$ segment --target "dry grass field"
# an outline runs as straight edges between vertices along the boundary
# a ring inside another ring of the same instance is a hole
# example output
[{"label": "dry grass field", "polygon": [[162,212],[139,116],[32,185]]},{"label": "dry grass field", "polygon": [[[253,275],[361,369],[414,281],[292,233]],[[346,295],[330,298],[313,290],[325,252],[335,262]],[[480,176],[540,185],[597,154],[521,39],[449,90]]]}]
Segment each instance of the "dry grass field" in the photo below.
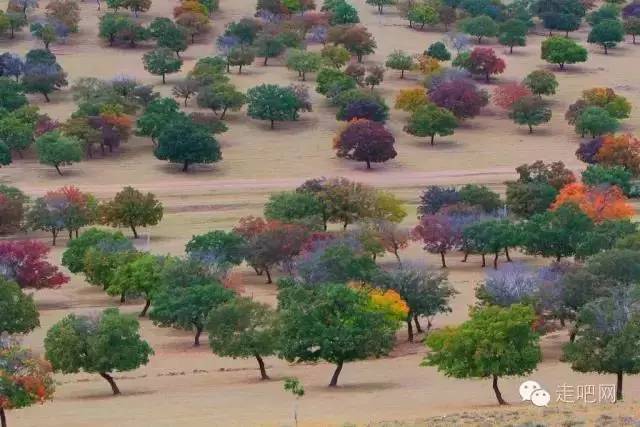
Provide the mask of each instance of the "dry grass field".
[{"label": "dry grass field", "polygon": [[[396,138],[397,158],[367,171],[363,165],[336,158],[330,142],[339,125],[324,98],[313,92],[314,112],[303,114],[299,122],[278,123],[272,132],[267,124],[250,119],[242,111],[229,114],[229,131],[220,137],[224,160],[211,166],[197,166],[186,175],[178,167],[155,159],[149,139],[134,137],[116,154],[79,163],[58,176],[53,168],[39,164],[33,152],[0,170],[0,182],[17,186],[33,197],[71,183],[102,198],[111,197],[125,185],[155,192],[166,208],[162,223],[144,230],[139,245],[148,241],[152,252],[180,254],[192,235],[215,229],[228,229],[243,215],[259,215],[270,192],[293,188],[306,179],[319,176],[344,176],[398,193],[411,209],[405,225],[415,224],[415,206],[420,189],[429,184],[485,183],[502,192],[502,182],[513,176],[515,167],[526,162],[563,160],[570,168],[582,168],[574,155],[579,139],[563,118],[567,106],[580,96],[583,89],[606,85],[627,98],[636,107],[622,130],[640,130],[640,48],[627,41],[606,55],[590,44],[588,61],[556,74],[561,86],[552,100],[553,117],[550,123],[539,127],[533,135],[513,123],[501,109],[491,106],[433,147],[401,131],[406,114],[392,109],[389,125]],[[640,421],[640,378],[628,377],[625,382],[626,403],[613,406],[587,407],[576,404],[539,409],[519,401],[519,378],[502,380],[503,395],[513,405],[497,410],[489,381],[447,379],[433,368],[418,367],[426,349],[420,344],[406,345],[406,333],[400,330],[397,347],[389,358],[346,364],[339,389],[326,388],[333,368],[329,364],[292,365],[275,358],[267,359],[272,381],[259,382],[254,361],[215,357],[206,346],[192,348],[190,333],[155,327],[147,319],[141,320],[142,334],[156,352],[148,366],[118,376],[123,395],[113,398],[106,383],[96,375],[55,376],[59,383],[53,402],[10,413],[13,427],[194,426],[292,426],[293,397],[282,390],[282,378],[295,375],[304,383],[307,393],[298,403],[302,426],[369,425],[516,425],[529,421],[562,426],[570,418],[588,425],[623,425],[630,417]],[[71,80],[85,76],[108,79],[121,74],[133,76],[168,96],[174,83],[187,73],[199,57],[215,54],[215,39],[226,23],[254,13],[255,0],[221,0],[221,10],[213,16],[214,31],[185,51],[183,72],[169,76],[166,86],[145,71],[140,57],[149,48],[123,49],[106,47],[97,37],[99,12],[92,1],[83,2],[80,32],[52,49]],[[90,312],[119,304],[117,300],[86,284],[81,276],[73,276],[71,283],[58,290],[35,292],[40,307],[42,327],[24,338],[24,344],[42,353],[44,335],[49,326],[71,312]],[[366,63],[381,63],[394,48],[421,53],[430,43],[442,39],[444,32],[411,30],[391,7],[382,17],[362,0],[354,0],[362,21],[374,35],[379,47]],[[561,383],[576,384],[614,383],[614,377],[578,374],[559,359],[565,334],[559,331],[543,337],[544,360],[532,377],[553,392]],[[435,328],[465,320],[468,306],[474,303],[474,286],[484,275],[477,258],[461,265],[455,255],[450,257],[450,280],[459,292],[453,303],[453,313],[435,318]],[[507,69],[498,81],[518,81],[533,69],[550,67],[539,58],[542,35],[530,35],[527,46],[509,55],[505,47],[493,46],[507,61]],[[230,78],[243,90],[260,83],[291,84],[297,77],[276,59],[267,67],[257,64]],[[29,99],[52,117],[65,120],[75,108],[69,89],[52,94],[52,103],[45,103],[38,95]],[[262,301],[274,302],[276,289],[248,270],[241,270],[245,292]],[[391,106],[397,90],[420,83],[418,75],[411,74],[404,80],[389,70],[379,91]],[[24,53],[40,44],[24,31],[14,41],[0,40],[0,52],[7,50]],[[155,0],[150,11],[140,16],[145,22],[159,16],[170,16],[176,0]],[[438,260],[414,245],[403,256],[438,267]],[[52,261],[60,263],[63,240],[52,252]],[[135,300],[121,308],[128,313],[140,310]],[[583,28],[571,35],[585,42],[587,33]],[[525,262],[547,262],[528,257]],[[0,9],[6,9],[6,0],[0,0]],[[435,417],[458,414],[439,421]],[[314,86],[313,75],[307,84]]]}]

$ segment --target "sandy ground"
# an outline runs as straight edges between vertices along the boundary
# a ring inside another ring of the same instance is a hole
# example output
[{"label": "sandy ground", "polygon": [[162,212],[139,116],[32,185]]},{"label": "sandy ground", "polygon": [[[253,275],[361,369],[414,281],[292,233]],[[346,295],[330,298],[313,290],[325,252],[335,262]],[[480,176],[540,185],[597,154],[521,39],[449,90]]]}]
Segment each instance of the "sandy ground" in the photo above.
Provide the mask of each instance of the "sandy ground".
[{"label": "sandy ground", "polygon": [[[421,187],[430,184],[478,182],[502,191],[501,183],[512,176],[515,165],[536,160],[562,160],[575,170],[581,167],[573,155],[579,139],[563,119],[565,109],[586,88],[607,85],[626,97],[636,106],[640,105],[640,82],[636,77],[640,48],[628,42],[606,55],[590,45],[590,61],[557,74],[561,86],[553,101],[553,120],[532,134],[512,123],[501,110],[491,107],[433,147],[401,131],[406,115],[393,110],[389,124],[396,137],[398,158],[367,172],[362,165],[334,158],[330,140],[340,125],[322,97],[313,93],[314,112],[303,114],[299,123],[278,123],[275,131],[239,112],[228,115],[230,131],[220,136],[224,160],[216,165],[196,167],[189,175],[153,157],[149,140],[134,137],[117,154],[73,165],[59,178],[53,169],[38,164],[33,153],[0,170],[0,181],[15,185],[34,196],[64,185],[74,184],[101,197],[110,197],[125,184],[158,193],[167,210],[161,225],[145,230],[151,251],[179,254],[191,235],[232,226],[240,216],[259,213],[270,191],[292,188],[309,177],[343,175],[381,187],[390,188],[408,203],[411,212],[406,225],[415,223],[415,203]],[[191,334],[153,326],[148,320],[142,320],[142,333],[157,352],[147,367],[118,376],[123,395],[113,399],[104,380],[92,375],[56,376],[59,384],[53,403],[9,413],[13,427],[148,426],[215,426],[292,425],[293,398],[282,390],[282,377],[298,376],[308,392],[298,404],[302,425],[322,426],[429,418],[450,413],[496,411],[489,381],[449,380],[433,369],[418,366],[425,352],[422,344],[407,345],[404,331],[399,332],[398,347],[389,358],[348,364],[341,375],[341,387],[333,391],[326,388],[333,367],[326,364],[293,366],[274,358],[267,360],[272,382],[258,382],[255,361],[217,358],[205,347],[191,348]],[[53,50],[72,81],[84,75],[108,79],[120,74],[133,76],[146,83],[159,84],[159,79],[145,72],[140,57],[150,46],[130,50],[104,47],[97,38],[98,12],[92,2],[82,3],[81,32]],[[70,284],[59,290],[37,292],[43,326],[23,340],[40,353],[45,330],[69,312],[92,312],[118,303],[75,275]],[[362,20],[378,40],[378,50],[366,63],[381,63],[394,48],[418,53],[443,36],[441,31],[413,31],[391,9],[381,17],[361,0],[355,0]],[[544,361],[532,376],[553,393],[560,384],[610,384],[614,377],[576,374],[558,360],[566,334],[559,332],[544,337]],[[253,13],[254,0],[223,1],[213,20],[214,31],[187,49],[182,73],[169,76],[167,85],[156,88],[168,96],[172,85],[188,71],[199,57],[215,54],[214,40],[228,22]],[[460,293],[453,302],[453,313],[436,319],[435,328],[465,320],[468,306],[474,303],[473,288],[484,274],[477,259],[461,265],[454,254],[450,260],[450,279]],[[502,46],[494,46],[507,60],[507,70],[498,81],[520,80],[530,70],[547,67],[539,58],[541,36],[531,35],[528,46],[509,56]],[[558,426],[566,416],[553,402],[550,412],[518,402],[519,379],[502,380],[504,398],[514,403],[508,410]],[[231,78],[243,90],[261,82],[291,84],[296,76],[274,59],[269,67],[248,66],[245,74]],[[637,401],[640,380],[628,377],[625,381],[626,404],[589,409],[576,404],[567,409],[590,414],[610,413],[640,417]],[[36,96],[31,100],[52,116],[64,121],[75,108],[67,89],[54,94],[49,105]],[[389,71],[379,91],[392,106],[395,93],[401,88],[419,84],[420,76],[410,73],[406,80]],[[273,303],[276,289],[244,270],[245,293]],[[39,44],[23,31],[14,41],[0,40],[0,49],[23,53]],[[141,19],[147,22],[157,16],[169,16],[176,0],[157,0]],[[414,246],[403,253],[404,258],[424,261],[437,268],[438,261]],[[629,132],[640,125],[640,114],[636,109],[624,125]],[[139,304],[131,303],[121,308],[130,313],[140,309]],[[58,263],[62,249],[53,249],[52,259]],[[585,29],[572,35],[585,41]],[[595,417],[576,415],[581,420]],[[435,425],[432,420],[419,425]]]}]

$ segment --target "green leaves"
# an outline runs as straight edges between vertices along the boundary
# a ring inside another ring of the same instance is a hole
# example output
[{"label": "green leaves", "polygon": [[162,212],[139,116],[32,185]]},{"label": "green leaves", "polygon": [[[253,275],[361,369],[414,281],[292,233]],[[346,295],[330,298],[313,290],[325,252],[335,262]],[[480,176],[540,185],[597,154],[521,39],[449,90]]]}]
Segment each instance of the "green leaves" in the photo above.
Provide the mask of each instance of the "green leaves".
[{"label": "green leaves", "polygon": [[71,165],[72,163],[81,161],[83,152],[81,144],[79,140],[73,137],[64,136],[60,131],[52,131],[45,134],[36,139],[36,148],[40,163],[54,166],[60,176],[62,172],[59,167],[62,165]]}]

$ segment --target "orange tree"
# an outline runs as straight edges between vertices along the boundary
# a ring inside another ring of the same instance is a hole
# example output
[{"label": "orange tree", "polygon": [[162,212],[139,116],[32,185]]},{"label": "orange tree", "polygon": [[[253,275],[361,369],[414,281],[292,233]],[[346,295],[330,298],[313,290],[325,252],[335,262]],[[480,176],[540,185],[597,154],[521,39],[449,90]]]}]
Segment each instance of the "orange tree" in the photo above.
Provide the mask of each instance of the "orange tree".
[{"label": "orange tree", "polygon": [[560,191],[551,207],[554,210],[566,203],[572,203],[576,205],[595,222],[597,223],[607,220],[631,218],[634,214],[634,211],[620,188],[616,186],[602,187],[591,187],[579,182],[574,182],[563,187]]}]

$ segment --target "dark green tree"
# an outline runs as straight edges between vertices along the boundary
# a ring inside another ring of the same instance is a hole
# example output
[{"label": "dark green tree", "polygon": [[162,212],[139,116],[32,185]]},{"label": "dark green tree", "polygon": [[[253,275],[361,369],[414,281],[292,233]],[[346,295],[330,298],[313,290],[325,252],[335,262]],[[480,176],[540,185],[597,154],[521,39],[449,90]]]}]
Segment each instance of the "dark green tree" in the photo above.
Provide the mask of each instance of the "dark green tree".
[{"label": "dark green tree", "polygon": [[0,333],[17,334],[25,334],[30,332],[40,325],[39,318],[39,313],[32,296],[24,294],[18,284],[6,280],[0,275]]},{"label": "dark green tree", "polygon": [[163,47],[159,47],[143,55],[143,61],[145,70],[152,74],[162,76],[162,83],[166,84],[166,74],[176,73],[182,68],[183,60],[176,56],[175,52],[168,48]]},{"label": "dark green tree", "polygon": [[294,92],[289,88],[279,86],[271,84],[265,84],[249,89],[247,93],[248,107],[247,114],[252,118],[260,120],[266,120],[270,122],[270,128],[274,130],[274,125],[276,121],[291,121],[297,119],[300,103]]}]

